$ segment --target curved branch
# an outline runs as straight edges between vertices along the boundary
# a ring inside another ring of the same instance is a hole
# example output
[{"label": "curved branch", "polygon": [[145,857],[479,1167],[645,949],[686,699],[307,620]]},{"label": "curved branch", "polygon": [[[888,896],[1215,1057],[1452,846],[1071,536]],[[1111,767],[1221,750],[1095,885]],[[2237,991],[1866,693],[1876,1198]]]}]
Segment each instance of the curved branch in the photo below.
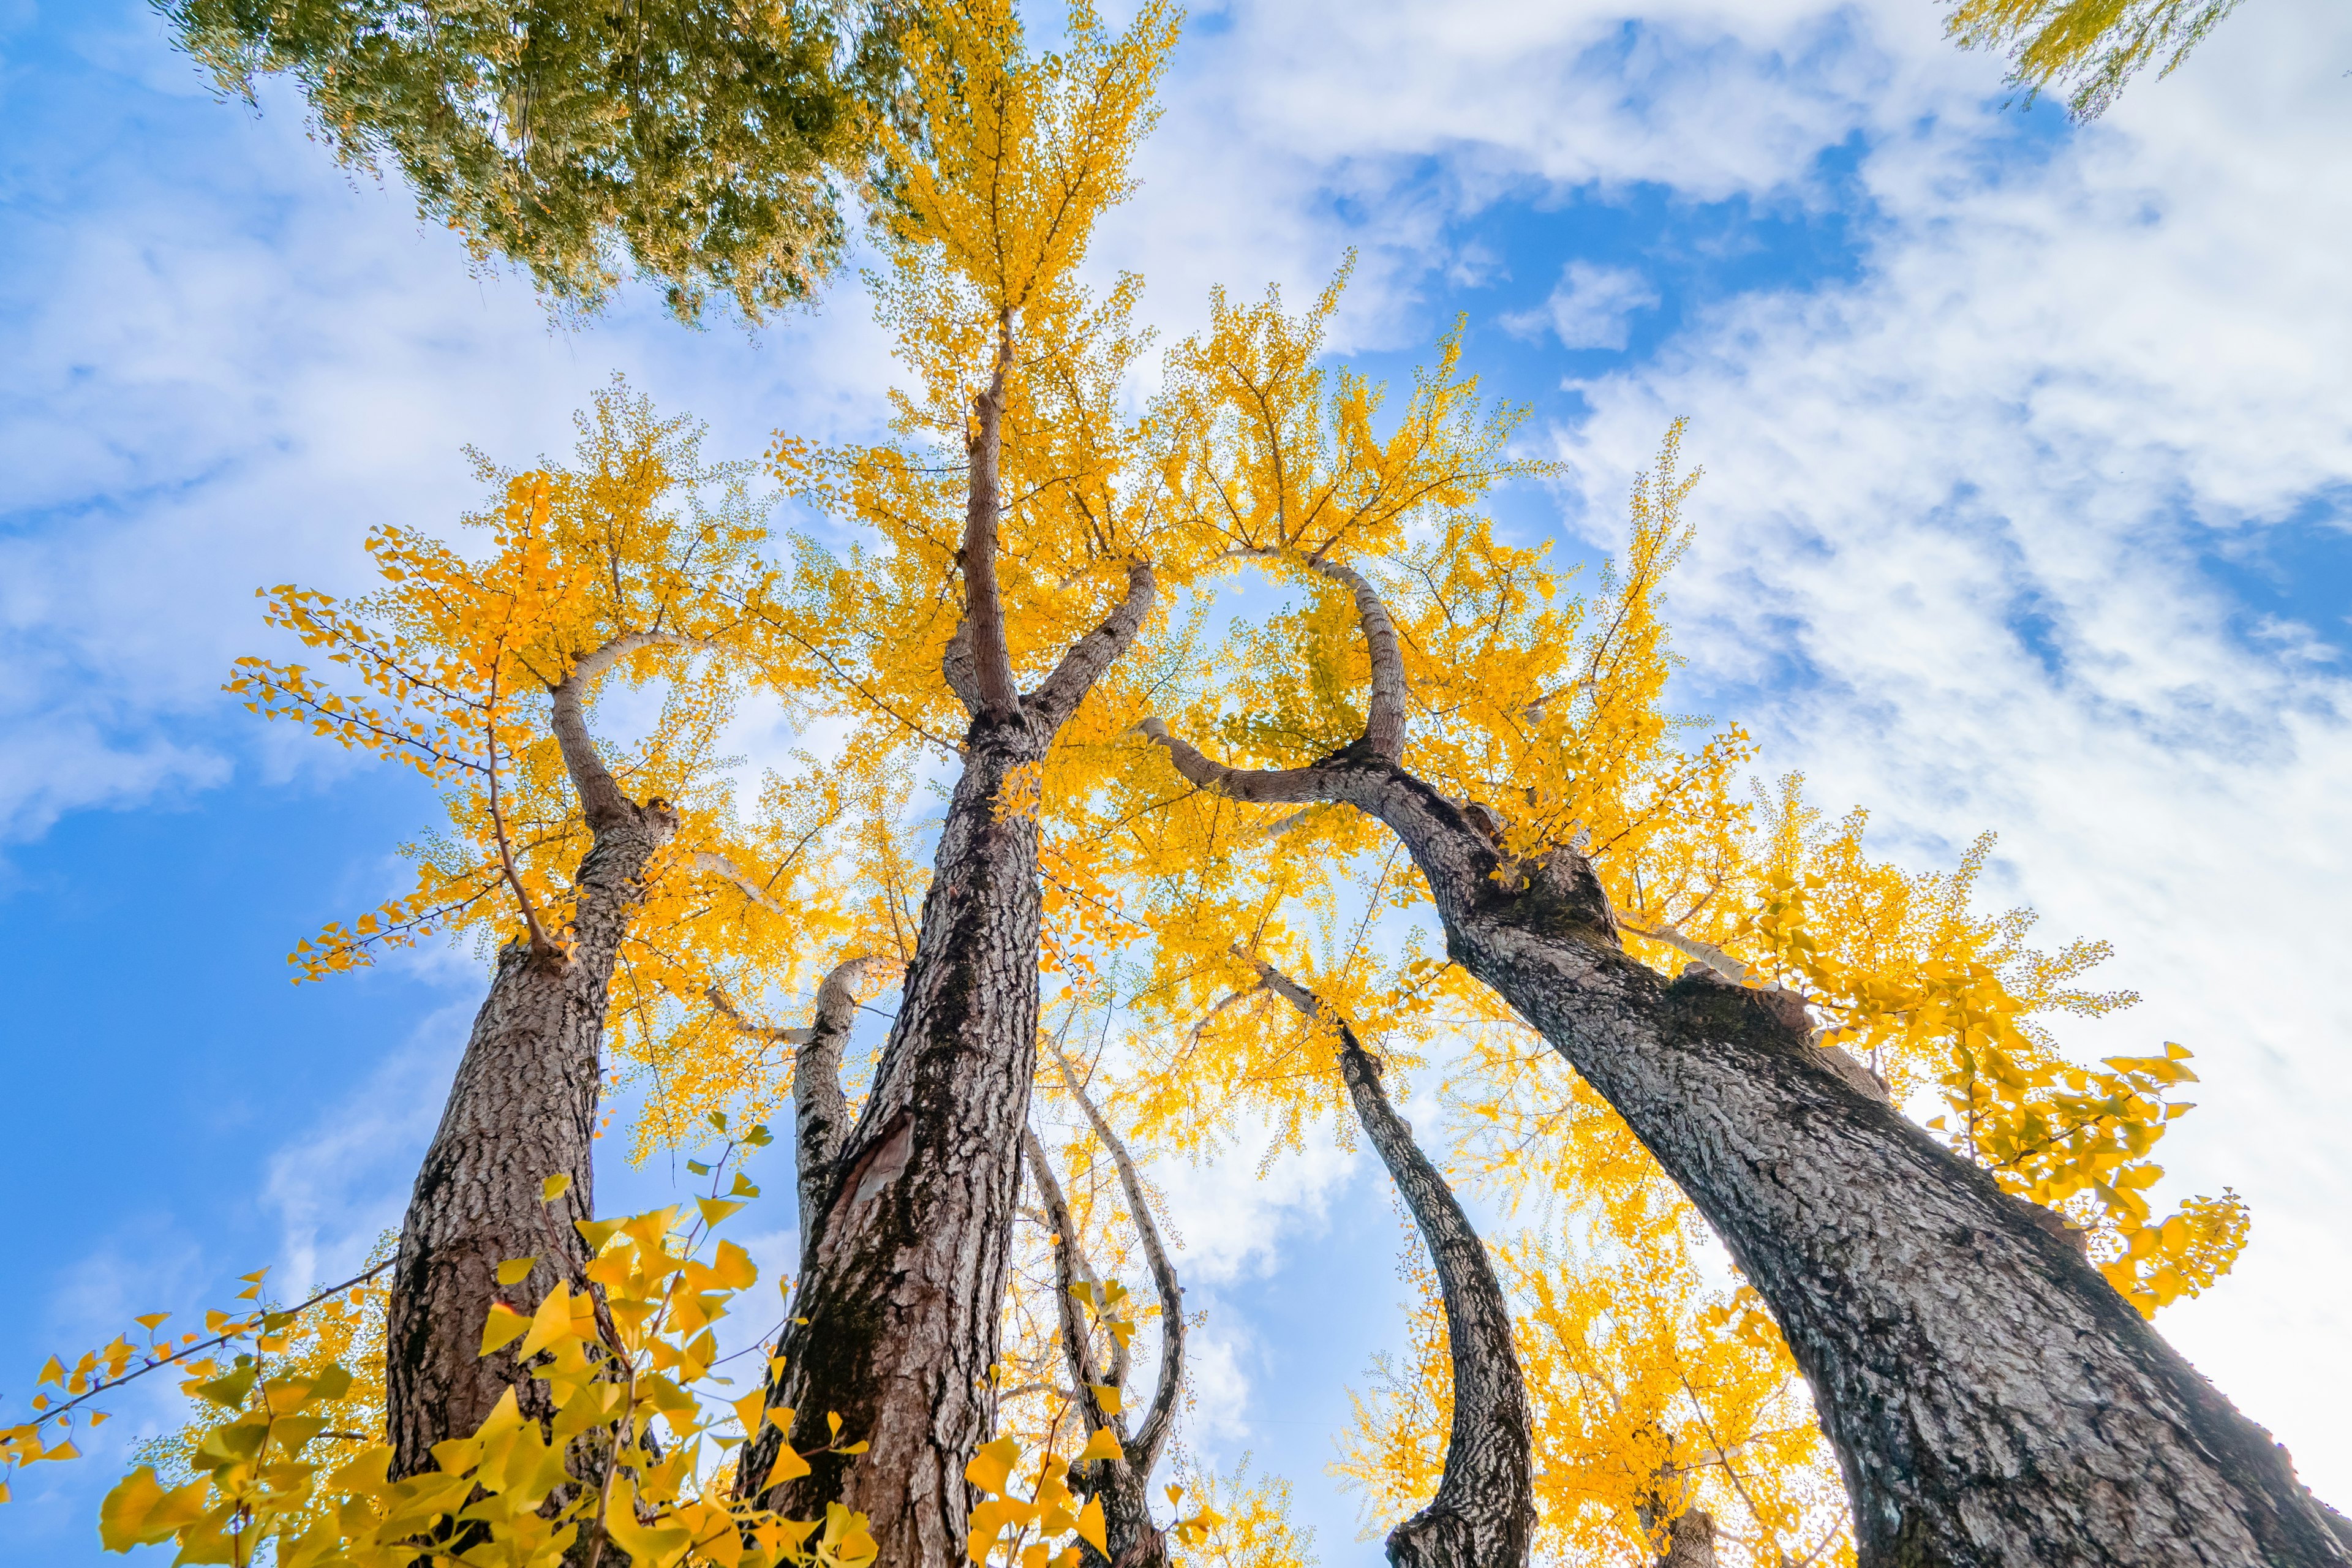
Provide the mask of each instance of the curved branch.
[{"label": "curved branch", "polygon": [[1128,585],[1125,596],[1099,626],[1075,643],[1029,700],[1028,707],[1042,728],[1056,731],[1112,662],[1130,647],[1156,597],[1156,578],[1149,563],[1138,560],[1128,563]]},{"label": "curved branch", "polygon": [[1525,1568],[1534,1521],[1531,1415],[1504,1294],[1486,1250],[1444,1175],[1418,1147],[1380,1084],[1381,1064],[1360,1042],[1347,1019],[1327,1013],[1319,998],[1264,959],[1234,948],[1236,954],[1254,965],[1264,984],[1312,1022],[1335,1026],[1339,1067],[1360,1121],[1411,1210],[1437,1274],[1447,1327],[1454,1394],[1453,1416],[1443,1475],[1434,1499],[1390,1534],[1387,1553],[1396,1568],[1473,1562],[1496,1568]]},{"label": "curved branch", "polygon": [[617,659],[650,646],[668,646],[708,651],[714,646],[707,641],[674,633],[636,631],[620,635],[577,660],[562,680],[549,689],[552,705],[551,725],[591,830],[600,832],[634,821],[636,808],[613,778],[587,726],[583,706],[588,689]]},{"label": "curved branch", "polygon": [[1146,1256],[1161,1310],[1161,1349],[1153,1402],[1125,1448],[1139,1481],[1148,1479],[1168,1437],[1182,1379],[1185,1330],[1180,1280],[1166,1254],[1140,1177],[1126,1144],[1104,1120],[1086,1091],[1069,1058],[1055,1044],[1052,1048],[1061,1068],[1064,1083],[1096,1134],[1110,1152]]},{"label": "curved branch", "polygon": [[1133,728],[1166,750],[1177,773],[1197,786],[1249,804],[1274,804],[1328,801],[1342,798],[1337,769],[1321,763],[1301,768],[1256,770],[1233,768],[1210,759],[1186,741],[1173,734],[1158,716],[1147,716]]},{"label": "curved branch", "polygon": [[1400,760],[1405,731],[1408,687],[1394,623],[1373,584],[1351,567],[1323,558],[1255,547],[1228,552],[1237,557],[1287,558],[1348,588],[1354,598],[1370,660],[1372,673],[1366,732],[1357,742],[1303,769],[1237,770],[1217,763],[1170,731],[1162,720],[1146,716],[1134,728],[1165,748],[1179,773],[1200,787],[1246,802],[1263,804],[1326,802],[1348,797],[1341,777],[1349,764],[1369,762],[1396,765]]},{"label": "curved branch", "polygon": [[1407,710],[1407,684],[1398,633],[1386,605],[1372,584],[1352,567],[1317,555],[1304,562],[1309,569],[1347,587],[1354,599],[1370,660],[1371,676],[1365,741],[1374,756],[1391,762],[1400,761],[1405,735]]}]

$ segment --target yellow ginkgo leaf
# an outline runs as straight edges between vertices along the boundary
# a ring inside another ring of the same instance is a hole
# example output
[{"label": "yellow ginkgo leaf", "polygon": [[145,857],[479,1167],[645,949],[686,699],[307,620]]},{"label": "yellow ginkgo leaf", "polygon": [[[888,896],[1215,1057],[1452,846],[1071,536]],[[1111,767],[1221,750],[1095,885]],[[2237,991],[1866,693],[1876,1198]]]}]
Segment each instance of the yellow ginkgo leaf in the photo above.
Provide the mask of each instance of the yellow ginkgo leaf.
[{"label": "yellow ginkgo leaf", "polygon": [[1001,1496],[1005,1492],[1013,1467],[1019,1459],[1021,1447],[1017,1439],[1008,1436],[983,1446],[965,1468],[965,1479],[986,1492]]},{"label": "yellow ginkgo leaf", "polygon": [[1076,1521],[1075,1529],[1078,1535],[1099,1552],[1107,1552],[1105,1519],[1099,1497],[1090,1497]]}]

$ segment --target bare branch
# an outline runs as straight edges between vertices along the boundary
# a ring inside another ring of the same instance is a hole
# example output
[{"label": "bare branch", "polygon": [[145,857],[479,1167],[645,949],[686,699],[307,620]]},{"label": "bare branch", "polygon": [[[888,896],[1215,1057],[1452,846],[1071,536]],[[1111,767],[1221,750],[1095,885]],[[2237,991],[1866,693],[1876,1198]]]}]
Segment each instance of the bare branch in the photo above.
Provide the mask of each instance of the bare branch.
[{"label": "bare branch", "polygon": [[1035,1131],[1024,1126],[1022,1150],[1038,1190],[1054,1235],[1059,1321],[1065,1353],[1085,1415],[1093,1427],[1108,1427],[1124,1441],[1124,1420],[1103,1408],[1095,1389],[1106,1384],[1094,1354],[1090,1329],[1078,1307],[1076,1289],[1097,1284],[1078,1246],[1076,1221]]},{"label": "bare branch", "polygon": [[1125,1443],[1129,1463],[1135,1468],[1139,1481],[1148,1479],[1169,1436],[1182,1380],[1185,1328],[1180,1279],[1166,1254],[1141,1180],[1126,1144],[1109,1126],[1091,1100],[1067,1056],[1055,1044],[1052,1048],[1062,1071],[1063,1081],[1096,1134],[1110,1153],[1146,1256],[1161,1310],[1161,1352],[1153,1401],[1133,1437]]},{"label": "bare branch", "polygon": [[716,876],[735,885],[754,902],[774,913],[784,914],[790,912],[770,894],[767,889],[738,867],[725,855],[711,851],[696,851],[688,859],[695,868]]},{"label": "bare branch", "polygon": [[1172,765],[1180,774],[1199,787],[1244,802],[1257,804],[1322,802],[1340,798],[1339,783],[1332,769],[1321,764],[1300,768],[1257,770],[1233,768],[1209,759],[1188,742],[1172,734],[1164,721],[1154,715],[1141,720],[1134,729],[1167,750]]},{"label": "bare branch", "polygon": [[1625,923],[1621,916],[1619,922],[1620,929],[1635,936],[1656,942],[1674,949],[1740,986],[1756,987],[1759,983],[1746,964],[1718,946],[1685,935],[1670,924],[1662,924],[1654,929],[1645,929]]}]

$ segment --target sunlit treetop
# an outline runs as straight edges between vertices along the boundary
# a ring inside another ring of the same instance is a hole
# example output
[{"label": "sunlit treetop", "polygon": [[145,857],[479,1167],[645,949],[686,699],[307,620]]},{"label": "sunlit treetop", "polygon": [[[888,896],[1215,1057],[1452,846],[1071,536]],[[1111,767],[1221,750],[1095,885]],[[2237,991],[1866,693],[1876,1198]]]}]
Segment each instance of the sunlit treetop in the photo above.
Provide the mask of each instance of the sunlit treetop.
[{"label": "sunlit treetop", "polygon": [[378,952],[436,934],[473,933],[485,947],[517,938],[562,962],[577,876],[604,812],[657,801],[677,816],[679,830],[648,867],[645,901],[631,923],[613,976],[613,1037],[626,1055],[658,1070],[678,1031],[709,1008],[709,989],[763,977],[754,1003],[804,984],[802,964],[824,959],[835,940],[871,918],[832,896],[834,830],[869,807],[841,777],[806,762],[795,776],[770,775],[755,812],[740,808],[723,737],[748,683],[792,700],[791,664],[772,657],[761,611],[772,575],[758,552],[764,532],[748,465],[705,463],[699,430],[684,418],[662,419],[616,384],[583,416],[573,464],[518,472],[478,460],[497,504],[465,520],[488,544],[472,553],[413,528],[381,527],[368,543],[383,588],[348,602],[289,585],[268,592],[269,619],[327,656],[325,667],[245,658],[232,688],[258,710],[412,768],[443,788],[446,824],[405,848],[417,871],[413,891],[299,946],[293,961],[310,977],[367,963]]},{"label": "sunlit treetop", "polygon": [[286,74],[299,83],[319,132],[345,164],[374,173],[388,161],[414,189],[421,216],[457,230],[478,263],[502,258],[526,268],[554,306],[574,311],[598,309],[628,270],[662,289],[673,312],[693,321],[714,297],[729,300],[750,322],[807,300],[840,258],[847,235],[839,205],[862,170],[874,117],[866,103],[887,81],[891,28],[849,29],[842,7],[804,0],[744,5],[712,0],[618,7],[599,0],[509,0],[422,7],[394,0],[154,0],[183,42],[224,89],[254,101],[261,79]]}]

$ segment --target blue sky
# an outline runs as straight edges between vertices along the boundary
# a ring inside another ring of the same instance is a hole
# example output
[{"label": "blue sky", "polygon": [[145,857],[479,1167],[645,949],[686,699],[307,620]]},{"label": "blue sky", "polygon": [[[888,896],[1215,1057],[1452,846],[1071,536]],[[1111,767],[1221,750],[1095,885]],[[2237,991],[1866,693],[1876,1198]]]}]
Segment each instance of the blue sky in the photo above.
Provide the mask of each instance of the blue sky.
[{"label": "blue sky", "polygon": [[[2001,109],[1997,62],[1951,52],[1927,4],[1290,4],[1199,8],[1134,200],[1105,226],[1096,262],[1145,274],[1148,312],[1175,336],[1198,321],[1211,283],[1304,295],[1360,252],[1339,332],[1353,363],[1400,378],[1459,313],[1490,389],[1532,405],[1527,438],[1569,468],[1503,503],[1509,524],[1588,555],[1611,546],[1627,483],[1674,416],[1690,415],[1701,544],[1675,595],[1689,710],[1742,721],[1832,809],[1866,803],[1883,849],[1925,867],[1999,829],[1995,897],[2040,907],[2049,933],[2106,935],[2142,1007],[2067,1037],[2085,1053],[2179,1038],[2200,1053],[2204,1108],[2167,1147],[2180,1192],[2235,1184],[2254,1206],[2254,1242],[2233,1280],[2163,1325],[2341,1507],[2352,1501],[2345,1300],[2352,1298],[2346,995],[2352,757],[2352,342],[2341,288],[2352,232],[2352,19],[2316,0],[2248,6],[2175,79],[2138,84],[2098,127]],[[253,588],[284,581],[353,589],[370,524],[447,522],[472,500],[461,444],[517,462],[564,445],[568,415],[613,371],[710,422],[720,455],[752,455],[779,426],[828,438],[872,430],[891,371],[856,287],[761,336],[680,331],[641,294],[583,332],[555,333],[520,282],[471,277],[447,236],[418,227],[403,195],[334,170],[282,97],[259,118],[212,100],[138,4],[0,4],[0,929],[17,982],[0,1039],[12,1089],[13,1289],[0,1299],[0,1412],[16,1409],[42,1357],[108,1337],[131,1312],[197,1307],[264,1262],[289,1287],[332,1275],[396,1218],[482,982],[470,953],[429,952],[326,985],[289,986],[285,949],[396,881],[391,851],[431,814],[417,788],[253,723],[217,690],[231,658],[260,644]],[[1394,1333],[1396,1225],[1385,1184],[1361,1160],[1319,1145],[1257,1179],[1255,1154],[1161,1171],[1209,1318],[1194,1442],[1289,1474],[1328,1563],[1377,1562],[1323,1469],[1349,1383]],[[0,1558],[90,1563],[104,1461],[32,1471],[0,1514]],[[604,1205],[659,1197],[670,1176],[613,1161]],[[111,1433],[153,1429],[169,1403],[130,1399]]]}]

